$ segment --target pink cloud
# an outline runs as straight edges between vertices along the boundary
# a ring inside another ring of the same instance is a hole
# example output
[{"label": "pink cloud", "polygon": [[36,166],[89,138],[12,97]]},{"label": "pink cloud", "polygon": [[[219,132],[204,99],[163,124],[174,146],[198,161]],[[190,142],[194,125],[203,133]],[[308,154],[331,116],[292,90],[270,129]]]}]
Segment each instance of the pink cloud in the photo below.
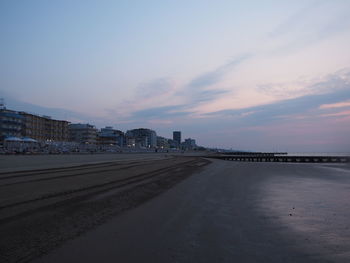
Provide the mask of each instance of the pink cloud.
[{"label": "pink cloud", "polygon": [[348,111],[343,111],[335,113],[323,114],[320,116],[325,117],[337,117],[346,116],[350,116],[350,110],[346,110]]},{"label": "pink cloud", "polygon": [[346,107],[350,107],[350,100],[345,101],[331,104],[324,104],[319,107],[321,109],[330,109],[335,108]]}]

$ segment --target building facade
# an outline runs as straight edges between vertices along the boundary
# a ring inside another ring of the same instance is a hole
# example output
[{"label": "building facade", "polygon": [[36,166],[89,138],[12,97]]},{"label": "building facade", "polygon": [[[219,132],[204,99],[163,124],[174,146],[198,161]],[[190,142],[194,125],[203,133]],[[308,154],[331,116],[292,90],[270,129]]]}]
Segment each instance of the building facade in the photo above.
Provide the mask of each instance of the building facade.
[{"label": "building facade", "polygon": [[177,145],[176,148],[178,148],[181,144],[181,131],[173,131],[173,141],[175,141]]},{"label": "building facade", "polygon": [[24,120],[24,117],[17,112],[16,111],[8,110],[5,108],[0,108],[0,141],[2,141],[7,137],[22,137],[22,132]]},{"label": "building facade", "polygon": [[176,140],[175,142],[173,139],[168,139],[169,148],[175,149],[180,147],[179,146]]},{"label": "building facade", "polygon": [[156,132],[150,129],[140,128],[136,129],[126,131],[126,138],[127,136],[129,142],[134,141],[133,145],[129,143],[128,144],[133,146],[135,147],[154,148],[157,146],[157,137]]},{"label": "building facade", "polygon": [[163,149],[168,149],[170,147],[168,141],[168,139],[160,136],[157,136],[157,147]]},{"label": "building facade", "polygon": [[123,132],[119,130],[113,129],[113,127],[108,126],[104,128],[103,128],[98,132],[97,137],[97,143],[103,145],[116,145],[121,147],[124,146],[125,141],[124,137],[125,137]]},{"label": "building facade", "polygon": [[69,122],[62,120],[55,120],[48,116],[41,116],[25,112],[20,112],[18,113],[24,117],[24,123],[22,131],[22,135],[39,141],[58,141],[62,142],[64,141],[68,141],[68,126]]},{"label": "building facade", "polygon": [[182,144],[182,146],[183,148],[188,150],[195,149],[197,147],[196,142],[194,139],[188,138],[189,139],[185,139],[185,140]]},{"label": "building facade", "polygon": [[86,124],[82,124],[78,123],[80,124],[70,124],[68,125],[69,137],[69,141],[81,143],[90,144],[96,144],[97,140],[97,130],[94,125]]}]

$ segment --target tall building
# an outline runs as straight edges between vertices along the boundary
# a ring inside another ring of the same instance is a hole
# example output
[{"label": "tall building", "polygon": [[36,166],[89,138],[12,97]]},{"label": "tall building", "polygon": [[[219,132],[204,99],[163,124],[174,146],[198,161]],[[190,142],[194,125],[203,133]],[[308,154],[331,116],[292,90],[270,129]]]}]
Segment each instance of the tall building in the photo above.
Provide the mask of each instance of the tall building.
[{"label": "tall building", "polygon": [[69,140],[75,142],[90,144],[94,144],[96,143],[97,135],[97,130],[94,125],[86,124],[82,124],[78,123],[80,124],[69,124],[68,128],[69,130]]},{"label": "tall building", "polygon": [[178,144],[178,148],[181,144],[181,131],[173,131],[173,140]]},{"label": "tall building", "polygon": [[129,145],[130,143],[130,146],[142,147],[151,148],[155,148],[157,145],[157,136],[155,131],[149,129],[143,128],[137,128],[139,129],[134,129],[126,131],[126,135],[128,142]]},{"label": "tall building", "polygon": [[22,135],[22,131],[24,119],[25,118],[18,113],[18,112],[6,109],[5,107],[1,107],[0,110],[0,141],[2,141],[7,137],[21,137]]},{"label": "tall building", "polygon": [[58,141],[62,142],[64,141],[68,141],[68,126],[69,122],[62,120],[55,120],[48,116],[41,116],[25,112],[20,112],[18,113],[24,117],[24,123],[22,133],[23,136],[31,138],[40,141]]}]

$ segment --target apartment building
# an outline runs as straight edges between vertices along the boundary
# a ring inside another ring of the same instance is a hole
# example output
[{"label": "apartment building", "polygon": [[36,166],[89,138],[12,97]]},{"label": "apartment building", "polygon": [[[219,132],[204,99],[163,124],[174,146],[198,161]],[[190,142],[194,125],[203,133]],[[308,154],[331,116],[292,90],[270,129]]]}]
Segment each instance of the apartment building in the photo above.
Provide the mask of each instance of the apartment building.
[{"label": "apartment building", "polygon": [[62,120],[55,120],[48,116],[41,116],[25,112],[20,112],[18,113],[24,117],[24,123],[22,131],[23,136],[35,139],[39,141],[68,141],[68,126],[69,122]]},{"label": "apartment building", "polygon": [[133,146],[138,147],[155,148],[157,145],[157,136],[155,131],[150,129],[142,128],[137,128],[139,129],[134,129],[126,131],[126,135],[128,142],[130,145],[130,141],[134,140]]},{"label": "apartment building", "polygon": [[0,141],[2,141],[7,137],[21,137],[22,135],[22,131],[24,119],[25,118],[18,113],[18,112],[11,110],[5,109],[7,108],[2,107],[1,109],[0,107]]},{"label": "apartment building", "polygon": [[110,126],[106,126],[108,127],[103,128],[98,132],[97,137],[97,143],[103,145],[117,145],[121,147],[124,146],[124,134],[122,131],[114,129]]},{"label": "apartment building", "polygon": [[68,125],[69,135],[69,141],[82,143],[89,144],[96,144],[97,140],[97,130],[95,126],[93,125],[87,124],[83,124],[77,123],[79,124],[70,124]]}]

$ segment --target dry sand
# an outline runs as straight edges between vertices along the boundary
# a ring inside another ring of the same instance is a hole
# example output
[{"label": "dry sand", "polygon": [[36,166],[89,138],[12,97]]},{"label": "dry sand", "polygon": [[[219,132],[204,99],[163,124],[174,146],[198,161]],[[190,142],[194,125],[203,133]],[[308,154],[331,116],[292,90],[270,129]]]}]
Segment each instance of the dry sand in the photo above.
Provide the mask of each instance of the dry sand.
[{"label": "dry sand", "polygon": [[22,170],[39,169],[79,165],[83,164],[116,161],[148,160],[168,158],[169,157],[177,154],[157,153],[116,153],[112,154],[63,154],[59,155],[55,154],[49,155],[50,154],[36,155],[0,155],[0,172],[6,172]]},{"label": "dry sand", "polygon": [[[37,170],[15,171],[0,174],[0,262],[27,262],[76,237],[124,211],[137,206],[163,192],[199,169],[209,162],[197,157],[168,157],[153,155],[133,156],[138,158],[128,158],[111,162],[88,163],[84,165],[38,170],[39,166],[33,166]],[[43,155],[42,160],[49,157]]]}]

